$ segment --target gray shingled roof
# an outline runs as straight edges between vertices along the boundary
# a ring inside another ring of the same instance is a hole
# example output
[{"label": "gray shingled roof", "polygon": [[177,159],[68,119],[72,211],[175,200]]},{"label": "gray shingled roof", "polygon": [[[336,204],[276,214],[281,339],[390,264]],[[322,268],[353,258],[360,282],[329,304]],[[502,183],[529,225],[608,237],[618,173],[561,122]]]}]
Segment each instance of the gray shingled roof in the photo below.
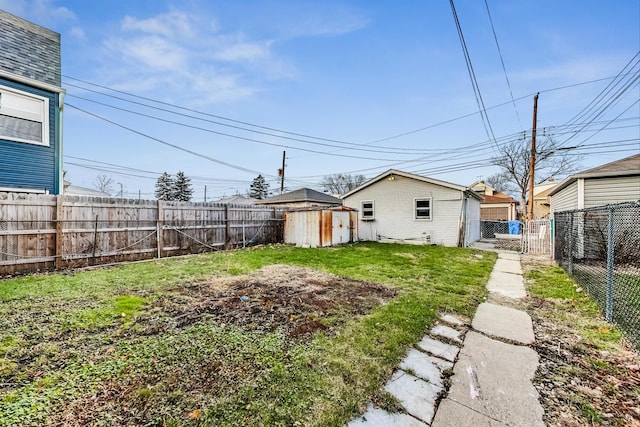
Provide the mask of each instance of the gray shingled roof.
[{"label": "gray shingled roof", "polygon": [[340,205],[343,203],[340,199],[309,188],[303,188],[297,190],[285,193],[259,201],[255,204],[282,204],[298,202],[318,202],[328,204],[333,204]]},{"label": "gray shingled roof", "polygon": [[0,31],[2,35],[0,42],[0,69],[15,75],[58,87],[61,85],[61,57],[60,34],[48,29],[32,23],[16,16],[0,10]]},{"label": "gray shingled roof", "polygon": [[636,154],[628,157],[577,173],[568,177],[550,191],[549,196],[554,195],[574,182],[578,179],[583,178],[599,178],[634,175],[640,175],[640,154]]}]

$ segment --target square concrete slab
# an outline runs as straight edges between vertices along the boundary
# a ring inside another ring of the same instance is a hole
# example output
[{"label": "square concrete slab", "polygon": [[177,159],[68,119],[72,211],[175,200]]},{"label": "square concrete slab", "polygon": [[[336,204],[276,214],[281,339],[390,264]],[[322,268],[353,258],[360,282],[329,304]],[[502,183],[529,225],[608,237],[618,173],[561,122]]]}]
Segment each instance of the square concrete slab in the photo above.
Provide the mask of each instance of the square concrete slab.
[{"label": "square concrete slab", "polygon": [[[400,369],[411,372],[416,376],[428,382],[437,386],[442,387],[442,370],[447,368],[442,368],[440,363],[434,361],[439,360],[415,349],[411,349],[403,360],[399,366]],[[451,362],[440,361],[446,363],[453,367]]]},{"label": "square concrete slab", "polygon": [[491,274],[486,288],[492,293],[496,293],[505,297],[515,299],[526,298],[526,293],[522,276],[517,274],[500,272],[494,269]]},{"label": "square concrete slab", "polygon": [[516,260],[520,261],[521,257],[520,258],[520,254],[517,253],[503,252],[498,254],[498,259],[515,260]]},{"label": "square concrete slab", "polygon": [[446,360],[452,362],[454,362],[457,355],[458,355],[459,349],[458,347],[439,341],[427,336],[426,336],[416,345],[421,349],[435,356]]},{"label": "square concrete slab", "polygon": [[426,382],[401,370],[397,370],[385,386],[385,390],[397,398],[407,412],[411,415],[428,424],[430,423],[435,412],[435,405],[436,399],[442,388]]},{"label": "square concrete slab", "polygon": [[522,274],[522,270],[520,260],[516,260],[502,259],[499,258],[496,262],[493,269],[495,271],[517,274]]},{"label": "square concrete slab", "polygon": [[368,410],[362,416],[351,421],[348,425],[348,427],[415,427],[426,427],[428,425],[407,414],[391,413],[379,408],[375,408],[371,405],[369,405]]},{"label": "square concrete slab", "polygon": [[450,314],[441,314],[440,317],[441,320],[451,325],[460,326],[464,326],[466,323],[458,318]]},{"label": "square concrete slab", "polygon": [[455,329],[445,325],[436,325],[430,331],[432,335],[439,336],[446,338],[457,343],[462,344],[461,332]]},{"label": "square concrete slab", "polygon": [[462,426],[485,427],[506,427],[503,423],[493,420],[487,416],[465,407],[454,401],[446,399],[441,402],[431,425],[433,427],[458,427]]},{"label": "square concrete slab", "polygon": [[[538,365],[538,356],[535,351],[527,347],[502,343],[470,330],[467,335],[457,363],[454,367],[454,375],[451,379],[451,386],[447,397],[440,406],[450,400],[494,420],[500,421],[503,425],[518,426],[545,426],[542,420],[543,410],[539,402],[539,396],[531,382]],[[459,419],[457,423],[440,425],[470,425],[466,421],[461,423]]]},{"label": "square concrete slab", "polygon": [[478,307],[474,318],[472,322],[472,326],[475,330],[494,337],[511,340],[526,345],[532,344],[535,340],[532,321],[529,315],[522,311],[507,307],[488,303],[482,303]]}]

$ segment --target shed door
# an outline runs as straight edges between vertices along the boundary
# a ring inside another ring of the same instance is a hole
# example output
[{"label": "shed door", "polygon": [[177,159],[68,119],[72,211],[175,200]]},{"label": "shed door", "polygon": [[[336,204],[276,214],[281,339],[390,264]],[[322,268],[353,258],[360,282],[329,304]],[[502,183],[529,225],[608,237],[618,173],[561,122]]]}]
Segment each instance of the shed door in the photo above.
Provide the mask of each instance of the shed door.
[{"label": "shed door", "polygon": [[332,224],[333,228],[332,233],[332,238],[333,244],[339,244],[348,243],[350,240],[350,229],[349,212],[341,211],[332,212]]}]

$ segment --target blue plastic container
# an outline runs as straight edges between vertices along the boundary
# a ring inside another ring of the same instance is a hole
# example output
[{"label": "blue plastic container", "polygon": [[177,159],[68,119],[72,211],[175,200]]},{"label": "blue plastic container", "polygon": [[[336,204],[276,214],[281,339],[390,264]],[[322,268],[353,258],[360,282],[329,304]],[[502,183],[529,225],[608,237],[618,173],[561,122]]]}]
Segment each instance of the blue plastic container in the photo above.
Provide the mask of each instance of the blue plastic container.
[{"label": "blue plastic container", "polygon": [[513,221],[508,221],[509,234],[514,235],[519,235],[520,233],[520,222],[516,220],[511,220]]}]

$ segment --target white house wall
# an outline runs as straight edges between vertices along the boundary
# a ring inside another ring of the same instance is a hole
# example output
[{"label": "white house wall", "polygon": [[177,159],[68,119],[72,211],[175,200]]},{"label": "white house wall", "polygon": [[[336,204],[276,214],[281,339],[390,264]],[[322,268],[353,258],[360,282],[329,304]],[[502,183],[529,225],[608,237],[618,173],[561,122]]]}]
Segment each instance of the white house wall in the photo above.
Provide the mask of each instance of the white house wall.
[{"label": "white house wall", "polygon": [[584,190],[584,194],[585,208],[587,208],[630,201],[640,200],[640,176],[629,176],[631,177],[595,178],[585,179]]},{"label": "white house wall", "polygon": [[[361,201],[374,200],[374,213],[375,219],[371,221],[362,221],[360,211],[358,215],[358,236],[360,240],[377,240],[377,237],[403,240],[426,241],[426,237],[430,236],[431,243],[441,244],[449,246],[456,246],[458,241],[459,224],[462,206],[462,191],[436,185],[413,179],[395,175],[393,180],[385,178],[363,189],[344,199],[344,205],[354,209],[361,210]],[[431,220],[421,220],[415,219],[415,198],[431,198]],[[477,209],[477,215],[479,220],[479,204],[475,205]]]}]

